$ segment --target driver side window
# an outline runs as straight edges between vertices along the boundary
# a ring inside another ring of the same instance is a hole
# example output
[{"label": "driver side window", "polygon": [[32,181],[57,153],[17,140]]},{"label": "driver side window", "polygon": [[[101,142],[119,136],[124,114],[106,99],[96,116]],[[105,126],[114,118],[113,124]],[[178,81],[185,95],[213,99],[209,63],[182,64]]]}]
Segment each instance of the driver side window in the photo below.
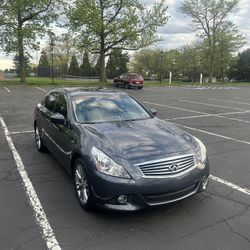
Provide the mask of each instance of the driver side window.
[{"label": "driver side window", "polygon": [[65,96],[63,94],[59,94],[59,96],[56,102],[55,109],[55,113],[58,113],[62,115],[66,118],[67,118],[67,102]]},{"label": "driver side window", "polygon": [[44,106],[50,111],[53,113],[54,113],[54,111],[56,100],[59,94],[58,92],[53,92],[49,93],[46,97],[44,102]]}]

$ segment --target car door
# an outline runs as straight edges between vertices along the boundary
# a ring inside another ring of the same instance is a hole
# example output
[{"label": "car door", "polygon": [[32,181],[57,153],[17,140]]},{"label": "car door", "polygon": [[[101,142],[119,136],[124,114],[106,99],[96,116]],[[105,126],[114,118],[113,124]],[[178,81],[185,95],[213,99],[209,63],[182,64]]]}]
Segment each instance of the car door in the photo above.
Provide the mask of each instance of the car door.
[{"label": "car door", "polygon": [[60,93],[56,101],[54,113],[63,115],[65,119],[65,123],[63,124],[55,124],[51,123],[51,136],[54,143],[55,144],[54,153],[56,157],[61,163],[63,165],[67,168],[70,164],[71,154],[75,146],[76,136],[75,138],[74,132],[71,127],[70,121],[68,118],[68,105],[66,96],[62,93]]}]

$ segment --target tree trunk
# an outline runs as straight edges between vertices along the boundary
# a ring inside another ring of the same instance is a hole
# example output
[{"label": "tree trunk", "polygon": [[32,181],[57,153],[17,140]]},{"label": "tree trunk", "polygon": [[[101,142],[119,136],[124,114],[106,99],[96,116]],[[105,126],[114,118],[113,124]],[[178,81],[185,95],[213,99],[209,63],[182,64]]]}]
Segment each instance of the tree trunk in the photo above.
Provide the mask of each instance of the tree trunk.
[{"label": "tree trunk", "polygon": [[19,11],[18,20],[18,56],[20,68],[20,81],[21,83],[25,83],[26,81],[26,77],[25,60],[24,53],[23,36],[23,30],[20,13]]},{"label": "tree trunk", "polygon": [[105,53],[102,51],[101,50],[100,57],[100,77],[99,81],[101,82],[105,82],[107,81],[106,76],[105,60]]}]

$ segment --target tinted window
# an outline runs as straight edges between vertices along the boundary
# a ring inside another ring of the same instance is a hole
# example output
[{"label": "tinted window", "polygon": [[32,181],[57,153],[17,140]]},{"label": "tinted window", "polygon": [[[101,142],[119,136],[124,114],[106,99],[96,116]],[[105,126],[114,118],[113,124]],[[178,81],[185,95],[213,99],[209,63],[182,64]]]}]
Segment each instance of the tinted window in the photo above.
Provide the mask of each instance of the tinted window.
[{"label": "tinted window", "polygon": [[45,107],[52,112],[54,112],[54,110],[55,102],[59,94],[58,92],[53,92],[51,93],[50,93],[46,96],[44,104]]},{"label": "tinted window", "polygon": [[136,80],[141,80],[144,78],[142,76],[138,74],[133,74],[135,75],[131,75],[131,79]]},{"label": "tinted window", "polygon": [[126,74],[125,74],[121,76],[121,79],[125,79],[124,80],[128,79],[128,75]]},{"label": "tinted window", "polygon": [[67,117],[67,104],[65,96],[63,94],[59,94],[59,96],[56,102],[55,107],[55,113],[57,113],[62,114],[66,119]]},{"label": "tinted window", "polygon": [[76,118],[78,122],[83,123],[113,122],[116,121],[125,121],[145,119],[150,118],[150,116],[146,110],[138,103],[134,99],[127,95],[107,94],[99,95],[91,94],[89,95],[75,96],[73,99],[73,106]]}]

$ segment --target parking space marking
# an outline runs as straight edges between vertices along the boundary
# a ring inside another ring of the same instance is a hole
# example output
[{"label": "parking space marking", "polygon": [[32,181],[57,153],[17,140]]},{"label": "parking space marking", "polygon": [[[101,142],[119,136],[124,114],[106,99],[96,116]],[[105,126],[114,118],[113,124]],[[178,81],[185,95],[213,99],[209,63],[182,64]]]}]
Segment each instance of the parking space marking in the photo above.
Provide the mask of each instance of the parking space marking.
[{"label": "parking space marking", "polygon": [[248,111],[231,112],[224,113],[212,114],[207,113],[209,114],[207,114],[194,116],[178,117],[167,119],[164,120],[170,120],[168,121],[175,120],[181,120],[197,118],[208,117],[219,117],[232,120],[231,119],[244,122],[249,123],[250,123],[249,121],[237,119],[235,118],[226,117],[222,117],[225,115],[229,115],[240,114],[250,113],[250,110],[246,110]]},{"label": "parking space marking", "polygon": [[191,127],[183,125],[176,123],[172,123],[175,124],[177,126],[185,128],[190,130],[195,131],[206,134],[211,135],[217,137],[218,137],[229,140],[245,144],[250,145],[250,142],[248,141],[246,141],[230,137],[215,133],[214,133],[207,131],[199,129],[198,129]]},{"label": "parking space marking", "polygon": [[194,104],[196,104],[208,106],[223,108],[228,109],[243,110],[241,111],[245,110],[247,109],[245,109],[233,107],[224,106],[212,104],[209,103],[197,102],[185,100],[183,100],[183,99],[178,101],[183,102]]},{"label": "parking space marking", "polygon": [[225,185],[233,189],[248,195],[250,196],[250,190],[243,188],[235,184],[220,178],[212,175],[210,175],[209,178],[215,181]]},{"label": "parking space marking", "polygon": [[11,91],[6,87],[3,88],[9,93],[11,93]]},{"label": "parking space marking", "polygon": [[250,99],[246,98],[236,97],[234,99],[246,100],[250,101]]},{"label": "parking space marking", "polygon": [[30,133],[34,133],[34,130],[31,130],[27,131],[21,131],[9,132],[10,135],[23,134]]},{"label": "parking space marking", "polygon": [[143,103],[154,105],[162,107],[171,108],[169,109],[174,109],[182,111],[186,111],[188,112],[200,114],[205,115],[207,115],[207,113],[197,111],[191,110],[186,109],[172,106],[160,104],[150,102],[146,101],[143,101]]},{"label": "parking space marking", "polygon": [[50,225],[44,210],[37,195],[32,183],[28,176],[27,172],[20,156],[16,149],[11,137],[8,129],[2,117],[0,115],[0,123],[3,130],[9,147],[12,153],[19,173],[22,179],[26,194],[27,197],[29,201],[29,203],[33,210],[35,217],[37,223],[41,230],[42,236],[45,241],[47,246],[49,250],[61,250],[61,248],[54,234],[53,230]]},{"label": "parking space marking", "polygon": [[46,92],[48,92],[46,90],[39,87],[35,86],[35,88],[41,91]]},{"label": "parking space marking", "polygon": [[219,101],[228,103],[237,104],[250,105],[250,103],[242,102],[237,102],[225,100],[221,99],[209,98],[209,100]]}]

